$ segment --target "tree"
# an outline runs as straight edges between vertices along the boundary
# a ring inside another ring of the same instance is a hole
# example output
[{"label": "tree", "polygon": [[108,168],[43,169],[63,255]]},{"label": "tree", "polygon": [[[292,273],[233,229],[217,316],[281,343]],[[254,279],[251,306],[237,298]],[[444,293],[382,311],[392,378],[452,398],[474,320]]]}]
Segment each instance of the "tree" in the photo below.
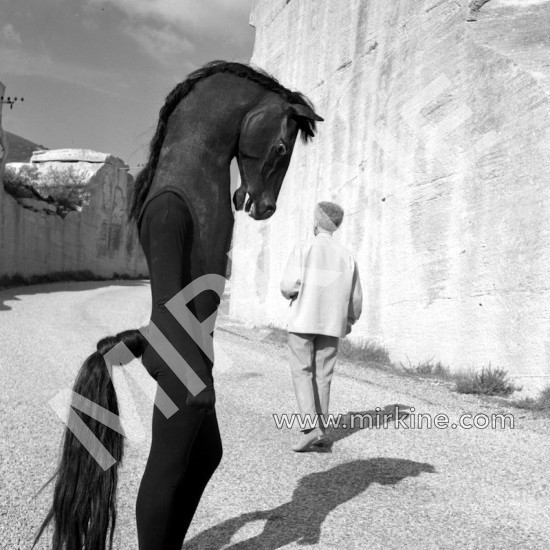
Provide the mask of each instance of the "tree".
[{"label": "tree", "polygon": [[89,184],[89,177],[86,173],[71,166],[66,169],[58,169],[51,167],[42,174],[34,165],[24,165],[18,171],[7,165],[4,176],[4,189],[15,198],[30,198],[45,201],[56,206],[58,214],[65,216],[69,211],[81,210],[82,206],[89,203],[91,192]]},{"label": "tree", "polygon": [[39,186],[45,191],[58,203],[70,207],[74,206],[81,208],[84,204],[88,204],[91,195],[91,191],[89,185],[89,177],[85,172],[78,170],[71,165],[68,169],[57,169],[50,167],[39,179]]}]

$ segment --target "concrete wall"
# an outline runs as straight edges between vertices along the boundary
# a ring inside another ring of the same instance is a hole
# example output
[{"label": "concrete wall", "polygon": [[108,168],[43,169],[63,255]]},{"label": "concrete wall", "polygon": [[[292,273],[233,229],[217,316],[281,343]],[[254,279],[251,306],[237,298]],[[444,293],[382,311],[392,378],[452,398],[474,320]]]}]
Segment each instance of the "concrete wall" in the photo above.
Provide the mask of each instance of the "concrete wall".
[{"label": "concrete wall", "polygon": [[311,145],[297,147],[272,220],[259,223],[239,214],[234,237],[231,313],[249,321],[285,326],[287,307],[279,292],[280,277],[292,243],[311,233],[313,207],[318,200],[333,200],[345,207],[346,219],[336,235],[358,258],[365,295],[364,314],[351,335],[356,341],[372,340],[388,348],[393,361],[439,360],[455,369],[491,365],[504,368],[530,392],[550,383],[550,64],[550,2],[546,0],[492,0],[488,2],[456,0],[257,0],[250,19],[257,31],[252,62],[274,74],[284,84],[308,94],[325,120]]},{"label": "concrete wall", "polygon": [[[2,126],[2,108],[3,106],[0,102],[0,184],[3,180],[4,167],[7,160],[7,139],[3,131]],[[0,96],[4,96],[5,85],[0,81]],[[2,202],[2,194],[0,191],[0,209]],[[3,190],[2,184],[0,186]]]},{"label": "concrete wall", "polygon": [[21,205],[0,186],[0,276],[10,276],[18,273],[24,276],[39,275],[55,272],[89,270],[98,275],[109,277],[115,273],[136,276],[148,276],[147,265],[138,241],[134,225],[128,226],[126,210],[132,179],[128,174],[128,167],[119,159],[107,154],[78,150],[62,150],[43,153],[40,163],[45,169],[48,163],[60,169],[60,164],[66,163],[90,174],[91,196],[89,204],[80,211],[71,212],[64,218],[50,211],[45,203],[41,205],[35,202],[32,209]]}]

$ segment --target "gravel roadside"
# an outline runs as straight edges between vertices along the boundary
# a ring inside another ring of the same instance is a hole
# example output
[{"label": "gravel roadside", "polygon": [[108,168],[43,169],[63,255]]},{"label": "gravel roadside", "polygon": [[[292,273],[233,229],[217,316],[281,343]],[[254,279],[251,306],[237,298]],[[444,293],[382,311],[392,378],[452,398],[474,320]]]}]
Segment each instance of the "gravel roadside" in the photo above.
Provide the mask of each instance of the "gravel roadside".
[{"label": "gravel roadside", "polygon": [[[453,423],[464,414],[514,414],[514,429],[414,428],[391,421],[386,428],[333,428],[333,452],[294,454],[290,449],[298,429],[277,428],[272,415],[296,412],[285,347],[266,338],[268,332],[229,318],[225,304],[219,315],[215,340],[218,413],[224,446],[224,460],[206,490],[183,549],[268,549],[310,547],[325,549],[550,549],[550,523],[548,490],[550,446],[550,419],[489,400],[450,392],[447,383],[409,378],[339,359],[331,393],[331,411],[349,419],[349,414],[390,410],[395,403],[428,415],[445,414]],[[0,291],[0,369],[4,383],[0,398],[1,430],[0,549],[27,549],[49,503],[50,489],[35,498],[35,494],[55,469],[63,426],[50,401],[72,384],[76,371],[100,337],[147,323],[150,301],[147,281],[63,283]],[[123,369],[129,392],[120,395],[121,412],[129,434],[119,487],[119,514],[115,549],[137,549],[134,514],[135,498],[147,456],[152,403],[146,392],[154,387],[138,360]],[[46,540],[39,548],[49,548]]]}]

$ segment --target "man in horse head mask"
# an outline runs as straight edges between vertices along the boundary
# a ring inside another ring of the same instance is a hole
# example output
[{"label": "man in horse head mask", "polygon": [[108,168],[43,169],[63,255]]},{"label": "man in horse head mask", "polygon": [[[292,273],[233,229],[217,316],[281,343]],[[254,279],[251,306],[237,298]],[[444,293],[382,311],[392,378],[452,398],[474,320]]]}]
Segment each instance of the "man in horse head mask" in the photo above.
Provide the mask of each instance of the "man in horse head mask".
[{"label": "man in horse head mask", "polygon": [[303,426],[301,438],[292,448],[298,452],[310,450],[313,445],[322,445],[326,438],[323,422],[319,422],[321,416],[327,420],[331,381],[336,360],[339,338],[344,337],[351,332],[351,328],[361,314],[362,302],[362,290],[356,261],[350,252],[332,238],[332,234],[342,224],[344,213],[340,206],[331,202],[321,202],[316,205],[314,213],[314,238],[305,244],[295,246],[289,258],[280,286],[283,296],[291,301],[288,342],[290,354],[290,364],[296,396],[302,420],[311,423],[311,427]]}]

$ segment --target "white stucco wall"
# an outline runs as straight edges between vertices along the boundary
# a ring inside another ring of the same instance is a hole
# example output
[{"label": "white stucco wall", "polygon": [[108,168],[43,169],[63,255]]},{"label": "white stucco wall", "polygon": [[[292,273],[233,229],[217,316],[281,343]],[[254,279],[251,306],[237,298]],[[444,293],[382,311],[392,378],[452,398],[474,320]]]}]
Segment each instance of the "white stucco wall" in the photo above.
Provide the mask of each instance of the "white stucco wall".
[{"label": "white stucco wall", "polygon": [[319,200],[333,200],[345,207],[346,219],[336,235],[358,258],[365,295],[364,314],[351,335],[357,340],[372,340],[388,348],[393,361],[440,361],[454,369],[499,365],[529,391],[550,384],[550,64],[550,1],[490,0],[476,13],[465,0],[258,0],[250,17],[257,34],[252,62],[270,72],[286,86],[306,93],[326,121],[319,124],[319,134],[309,146],[297,145],[278,203],[278,210],[271,220],[257,223],[239,212],[234,236],[230,314],[257,323],[285,326],[287,304],[279,293],[280,276],[292,244],[311,233],[313,206]]},{"label": "white stucco wall", "polygon": [[[116,273],[134,276],[148,276],[147,265],[138,241],[135,226],[128,224],[126,211],[132,178],[128,174],[128,168],[122,160],[107,154],[86,150],[55,150],[33,155],[33,164],[39,164],[39,171],[47,171],[50,167],[63,171],[65,164],[90,177],[91,194],[89,204],[83,206],[82,211],[69,212],[64,218],[52,213],[46,202],[42,211],[34,211],[21,205],[0,186],[0,276],[22,275],[26,277],[64,271],[77,271],[88,270],[97,275],[109,277]],[[21,201],[40,209],[42,205],[37,201]]]}]

